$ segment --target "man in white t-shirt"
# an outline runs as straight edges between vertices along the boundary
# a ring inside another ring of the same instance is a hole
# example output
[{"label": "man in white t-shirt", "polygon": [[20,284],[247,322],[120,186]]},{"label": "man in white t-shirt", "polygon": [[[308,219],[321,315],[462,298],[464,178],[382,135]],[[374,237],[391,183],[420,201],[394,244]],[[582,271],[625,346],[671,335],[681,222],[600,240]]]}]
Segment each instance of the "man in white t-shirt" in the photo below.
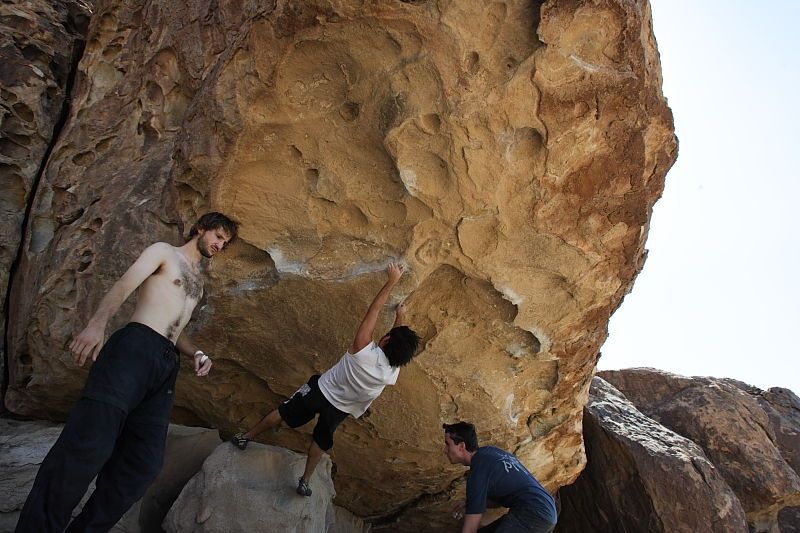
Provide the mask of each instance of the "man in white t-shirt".
[{"label": "man in white t-shirt", "polygon": [[333,446],[333,432],[347,416],[360,417],[381,393],[386,385],[395,385],[399,372],[399,368],[410,362],[415,355],[419,340],[417,334],[402,323],[406,308],[402,303],[397,306],[394,327],[376,343],[372,340],[379,313],[402,275],[403,269],[400,265],[390,264],[387,269],[387,281],[372,301],[357,331],[352,345],[339,362],[323,374],[312,376],[292,397],[270,413],[248,432],[234,436],[230,441],[243,451],[247,447],[247,443],[265,430],[278,426],[282,421],[293,428],[306,424],[319,414],[319,418],[313,432],[313,439],[309,448],[305,470],[298,483],[297,494],[310,497],[309,481],[323,453]]}]

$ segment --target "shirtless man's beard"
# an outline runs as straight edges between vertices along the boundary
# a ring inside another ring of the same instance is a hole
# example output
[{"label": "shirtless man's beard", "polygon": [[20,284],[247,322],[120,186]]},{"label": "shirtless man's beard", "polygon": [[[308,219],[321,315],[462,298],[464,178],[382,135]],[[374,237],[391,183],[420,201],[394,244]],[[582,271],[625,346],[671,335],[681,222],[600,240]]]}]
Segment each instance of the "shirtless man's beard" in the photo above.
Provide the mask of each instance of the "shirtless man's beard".
[{"label": "shirtless man's beard", "polygon": [[212,258],[215,253],[208,244],[205,240],[205,235],[197,239],[197,246],[200,253],[203,257],[208,258]]}]

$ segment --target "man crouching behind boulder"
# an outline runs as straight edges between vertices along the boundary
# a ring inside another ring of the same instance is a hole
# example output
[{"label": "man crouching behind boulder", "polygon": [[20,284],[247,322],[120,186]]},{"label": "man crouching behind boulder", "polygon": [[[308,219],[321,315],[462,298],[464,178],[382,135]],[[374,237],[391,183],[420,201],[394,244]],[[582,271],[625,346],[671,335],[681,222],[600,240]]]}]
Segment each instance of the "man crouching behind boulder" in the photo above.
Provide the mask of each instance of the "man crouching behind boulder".
[{"label": "man crouching behind boulder", "polygon": [[[444,452],[451,464],[460,464],[470,467],[467,480],[466,501],[460,502],[454,510],[454,518],[459,519],[463,518],[462,533],[551,533],[555,528],[557,516],[554,500],[513,454],[492,446],[479,447],[475,427],[466,421],[453,424],[443,424],[444,434]],[[481,518],[487,507],[508,507],[510,512],[483,528],[478,529]]]},{"label": "man crouching behind boulder", "polygon": [[[161,469],[167,432],[179,365],[175,349],[194,359],[194,368],[197,376],[206,376],[212,365],[211,360],[182,333],[203,293],[202,259],[209,259],[226,247],[237,236],[237,224],[223,214],[211,212],[202,216],[190,232],[190,240],[178,248],[161,242],[149,246],[104,297],[85,329],[73,339],[69,347],[81,367],[90,356],[93,362],[84,390],[73,408],[60,436],[44,460],[23,508],[16,529],[18,533],[64,532],[71,515],[93,478],[97,475],[96,489],[80,513],[67,528],[69,532],[105,532],[111,529],[129,508],[140,499]],[[103,344],[107,322],[137,287],[140,293],[130,322]]]}]

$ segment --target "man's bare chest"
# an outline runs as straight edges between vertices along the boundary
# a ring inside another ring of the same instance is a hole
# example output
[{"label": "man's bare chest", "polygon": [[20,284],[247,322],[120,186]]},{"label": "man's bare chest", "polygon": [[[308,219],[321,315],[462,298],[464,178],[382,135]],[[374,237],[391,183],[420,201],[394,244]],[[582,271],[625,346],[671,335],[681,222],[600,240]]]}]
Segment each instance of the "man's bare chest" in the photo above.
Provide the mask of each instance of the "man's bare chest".
[{"label": "man's bare chest", "polygon": [[172,280],[173,285],[183,290],[187,298],[197,301],[202,297],[203,291],[203,277],[199,270],[193,269],[185,262],[180,262],[175,270],[175,274]]},{"label": "man's bare chest", "polygon": [[156,271],[146,283],[150,292],[157,293],[162,297],[167,297],[171,299],[199,301],[203,294],[203,277],[199,269],[193,269],[187,262],[178,261],[163,266]]}]

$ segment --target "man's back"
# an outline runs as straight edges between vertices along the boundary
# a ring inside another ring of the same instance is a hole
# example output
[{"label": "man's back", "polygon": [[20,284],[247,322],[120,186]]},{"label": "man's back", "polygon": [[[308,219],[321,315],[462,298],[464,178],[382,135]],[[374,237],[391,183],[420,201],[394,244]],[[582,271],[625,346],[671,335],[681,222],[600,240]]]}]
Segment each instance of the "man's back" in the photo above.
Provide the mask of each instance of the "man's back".
[{"label": "man's back", "polygon": [[399,368],[391,367],[385,354],[374,342],[370,343],[356,354],[346,353],[337,364],[332,367],[322,375],[319,381],[320,389],[329,402],[337,408],[358,418],[364,413],[374,399],[378,397],[386,385],[393,385],[396,381],[399,374]]},{"label": "man's back", "polygon": [[487,498],[507,508],[520,508],[524,507],[535,509],[542,518],[550,519],[555,524],[556,511],[553,499],[535,478],[520,462],[514,455],[493,446],[485,446],[479,448],[472,458],[467,485],[467,499],[465,513],[470,514],[482,514],[485,510]]}]

